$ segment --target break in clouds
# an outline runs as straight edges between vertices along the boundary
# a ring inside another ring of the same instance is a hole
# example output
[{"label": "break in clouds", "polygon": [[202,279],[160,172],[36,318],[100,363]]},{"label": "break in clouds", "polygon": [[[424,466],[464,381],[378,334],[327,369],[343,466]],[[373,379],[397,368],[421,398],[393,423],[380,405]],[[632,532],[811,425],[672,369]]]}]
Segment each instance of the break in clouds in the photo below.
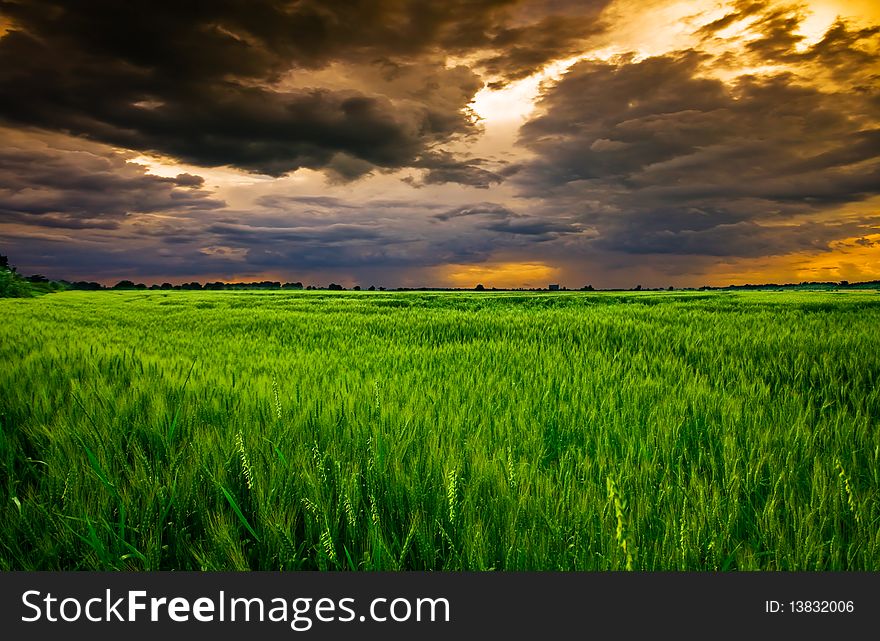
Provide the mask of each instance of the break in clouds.
[{"label": "break in clouds", "polygon": [[[665,279],[712,278],[713,261],[745,265],[791,255],[813,256],[874,248],[880,220],[875,200],[880,190],[880,96],[877,63],[880,29],[870,17],[832,22],[811,39],[802,32],[810,6],[765,1],[732,2],[720,14],[699,3],[676,26],[688,26],[679,43],[662,52],[643,52],[630,24],[646,28],[664,3],[592,2],[490,0],[432,3],[412,1],[300,2],[149,3],[0,1],[0,246],[22,269],[78,278],[165,277],[179,280],[259,276],[369,279],[386,284],[433,285],[446,265],[537,263],[557,267],[573,287],[588,282],[617,284],[656,271]],[[496,113],[478,114],[472,102],[479,92],[508,91],[559,60],[566,71],[537,88],[534,109],[504,137],[494,138]],[[154,173],[143,157],[157,157],[181,170]]]}]

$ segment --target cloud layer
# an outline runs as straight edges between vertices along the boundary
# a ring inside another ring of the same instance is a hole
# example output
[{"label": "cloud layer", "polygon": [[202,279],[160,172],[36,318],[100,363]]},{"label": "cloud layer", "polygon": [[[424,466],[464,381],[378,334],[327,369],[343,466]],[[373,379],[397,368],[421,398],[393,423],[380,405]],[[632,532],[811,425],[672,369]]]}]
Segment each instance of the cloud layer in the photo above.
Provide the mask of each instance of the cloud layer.
[{"label": "cloud layer", "polygon": [[5,223],[68,229],[98,228],[115,230],[128,217],[143,214],[172,214],[205,212],[221,208],[225,205],[203,188],[204,178],[182,172],[174,177],[162,177],[148,174],[145,167],[131,161],[131,154],[124,154],[102,145],[90,144],[56,136],[20,133],[8,130],[0,130],[5,142],[0,150],[0,219]]},{"label": "cloud layer", "polygon": [[[0,249],[25,269],[80,278],[193,279],[263,277],[416,285],[459,283],[472,275],[492,285],[493,264],[505,283],[514,283],[516,267],[571,285],[687,284],[779,274],[880,275],[880,13],[816,24],[809,5],[770,0],[689,3],[686,11],[674,0],[640,3],[633,0],[455,0],[439,3],[410,0],[221,0],[211,3],[26,0],[0,2]],[[484,121],[472,109],[476,95],[496,97]]]}]

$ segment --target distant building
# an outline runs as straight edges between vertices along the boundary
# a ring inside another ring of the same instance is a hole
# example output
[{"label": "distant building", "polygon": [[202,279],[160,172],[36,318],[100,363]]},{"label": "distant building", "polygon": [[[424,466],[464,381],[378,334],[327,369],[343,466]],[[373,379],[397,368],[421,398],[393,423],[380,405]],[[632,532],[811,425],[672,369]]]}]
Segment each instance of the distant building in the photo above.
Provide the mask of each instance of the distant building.
[{"label": "distant building", "polygon": [[549,291],[559,291],[560,287],[560,285],[558,284],[550,284],[549,287]]}]

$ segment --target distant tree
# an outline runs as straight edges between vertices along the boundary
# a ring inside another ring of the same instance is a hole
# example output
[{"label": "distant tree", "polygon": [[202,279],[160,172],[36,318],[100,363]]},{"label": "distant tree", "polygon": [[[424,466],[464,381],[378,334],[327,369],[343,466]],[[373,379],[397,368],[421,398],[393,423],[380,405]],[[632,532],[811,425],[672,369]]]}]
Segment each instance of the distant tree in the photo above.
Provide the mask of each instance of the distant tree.
[{"label": "distant tree", "polygon": [[668,291],[672,291],[674,290],[674,286],[670,285],[668,288]]},{"label": "distant tree", "polygon": [[17,275],[14,270],[6,269],[0,270],[0,298],[10,298],[29,297],[34,294],[34,290],[28,282]]},{"label": "distant tree", "polygon": [[329,290],[336,291],[340,291],[344,290],[344,286],[335,283],[331,283],[328,287]]},{"label": "distant tree", "polygon": [[361,286],[359,285],[355,285],[353,288],[354,291],[361,291]]},{"label": "distant tree", "polygon": [[315,289],[313,285],[309,285],[305,288],[309,291],[313,291]]},{"label": "distant tree", "polygon": [[49,278],[39,274],[35,274],[30,276],[26,277],[26,280],[32,283],[49,283]]},{"label": "distant tree", "polygon": [[70,284],[70,288],[76,290],[97,290],[104,289],[102,285],[96,282],[77,281]]},{"label": "distant tree", "polygon": [[159,285],[154,283],[155,284],[151,284],[149,287],[150,290],[158,290],[160,289]]},{"label": "distant tree", "polygon": [[642,289],[642,287],[639,283],[634,289],[634,291],[641,291]]},{"label": "distant tree", "polygon": [[481,284],[477,284],[474,289],[476,290],[474,291],[484,291],[485,289],[485,287]]},{"label": "distant tree", "polygon": [[299,290],[303,289],[303,284],[300,282],[295,282],[291,283],[285,283],[282,288],[289,289],[299,289]]},{"label": "distant tree", "polygon": [[4,255],[0,254],[0,269],[9,269],[8,257]]},{"label": "distant tree", "polygon": [[142,283],[139,283],[135,285],[135,289],[143,290],[147,289],[147,288],[146,284]]},{"label": "distant tree", "polygon": [[167,282],[163,282],[160,287],[163,290],[169,290],[173,289],[173,285],[172,284]]},{"label": "distant tree", "polygon": [[129,280],[122,280],[112,287],[112,289],[132,289],[135,287],[135,283]]},{"label": "distant tree", "polygon": [[594,287],[590,284],[589,284],[582,287],[582,291],[594,291]]},{"label": "distant tree", "polygon": [[382,286],[380,286],[379,289],[381,291],[386,291],[386,288]]},{"label": "distant tree", "polygon": [[368,291],[375,291],[376,289],[374,285],[371,285],[368,289]]},{"label": "distant tree", "polygon": [[839,284],[841,285],[839,286],[844,286],[844,287],[849,285],[849,281],[847,280],[841,280]]}]

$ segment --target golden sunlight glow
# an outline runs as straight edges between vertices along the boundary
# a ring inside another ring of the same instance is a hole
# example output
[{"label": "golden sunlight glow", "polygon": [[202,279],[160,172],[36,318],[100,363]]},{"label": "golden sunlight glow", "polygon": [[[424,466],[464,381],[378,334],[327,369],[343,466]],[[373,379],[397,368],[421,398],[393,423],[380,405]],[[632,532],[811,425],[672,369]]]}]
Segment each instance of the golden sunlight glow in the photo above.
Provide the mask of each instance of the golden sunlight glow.
[{"label": "golden sunlight glow", "polygon": [[806,282],[816,281],[823,282],[847,280],[851,282],[880,280],[880,233],[834,242],[831,251],[810,253],[804,252],[758,260],[750,259],[719,265],[708,274],[712,282],[721,285],[728,284]]},{"label": "golden sunlight glow", "polygon": [[[734,2],[694,2],[690,0],[660,0],[639,3],[638,12],[630,0],[620,0],[609,8],[609,16],[619,15],[628,18],[609,21],[615,27],[595,41],[596,47],[580,55],[551,63],[535,74],[497,89],[486,86],[475,95],[470,105],[488,130],[519,125],[531,116],[543,87],[559,80],[566,71],[576,63],[585,59],[607,60],[624,53],[633,54],[636,60],[697,45],[697,29],[734,11]],[[868,19],[880,19],[880,3],[873,0],[857,0],[850,2],[835,0],[813,0],[807,3],[798,33],[804,37],[797,47],[800,51],[819,42],[838,17],[853,19],[858,23]],[[752,30],[758,18],[753,16],[734,23],[715,34],[719,40],[747,42],[760,36]],[[780,67],[774,66],[733,70],[729,74],[777,72]]]},{"label": "golden sunlight glow", "polygon": [[555,267],[541,263],[527,263],[504,262],[474,265],[452,264],[437,268],[435,276],[444,286],[466,288],[474,288],[478,283],[487,288],[497,287],[502,288],[546,288],[549,283],[558,281],[560,270]]},{"label": "golden sunlight glow", "polygon": [[826,6],[814,6],[806,17],[802,21],[796,33],[804,37],[795,47],[797,51],[802,52],[819,42],[837,18],[838,14],[832,7]]},{"label": "golden sunlight glow", "polygon": [[606,21],[611,27],[606,34],[599,39],[598,46],[602,48],[613,48],[620,52],[636,52],[643,57],[658,55],[690,46],[694,41],[693,33],[701,26],[724,16],[728,11],[726,5],[716,2],[695,2],[691,0],[617,0],[606,12]]},{"label": "golden sunlight glow", "polygon": [[838,18],[854,21],[857,25],[867,22],[880,20],[880,4],[875,0],[851,0],[847,1],[835,0],[811,0],[808,4],[808,10],[797,32],[805,38],[796,47],[799,51],[803,51],[821,40],[827,31]]},{"label": "golden sunlight glow", "polygon": [[476,94],[469,105],[484,122],[487,127],[508,123],[522,124],[534,110],[536,100],[541,90],[542,84],[555,82],[573,65],[587,56],[583,55],[554,62],[546,66],[539,72],[521,80],[513,82],[500,89],[485,87]]},{"label": "golden sunlight glow", "polygon": [[880,18],[880,4],[875,0],[810,0],[807,3],[810,11],[828,14],[833,13],[837,16],[847,19],[851,19],[860,24],[871,22],[876,23]]},{"label": "golden sunlight glow", "polygon": [[862,237],[846,239],[833,244],[833,252],[812,256],[799,265],[795,266],[795,272],[801,280],[846,280],[855,281],[880,279],[880,234],[871,234]]}]

